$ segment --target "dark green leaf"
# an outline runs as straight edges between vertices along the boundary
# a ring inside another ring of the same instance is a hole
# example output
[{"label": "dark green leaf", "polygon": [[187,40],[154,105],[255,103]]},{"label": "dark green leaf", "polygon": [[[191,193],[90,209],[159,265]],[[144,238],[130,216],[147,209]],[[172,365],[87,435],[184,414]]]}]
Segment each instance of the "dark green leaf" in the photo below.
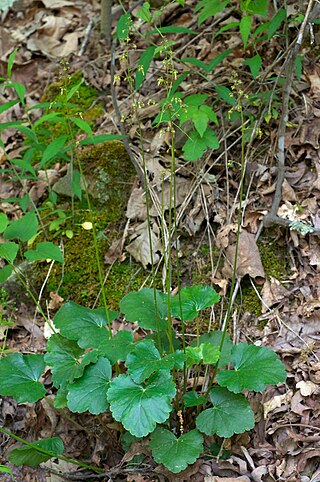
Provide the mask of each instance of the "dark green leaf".
[{"label": "dark green leaf", "polygon": [[117,24],[116,30],[118,39],[120,43],[128,38],[130,29],[132,25],[132,21],[130,13],[122,14],[118,21]]},{"label": "dark green leaf", "polygon": [[[37,467],[40,463],[45,462],[51,458],[62,454],[64,450],[64,446],[62,440],[56,436],[55,438],[51,438],[39,440],[33,443],[33,447],[26,445],[13,450],[9,453],[8,458],[9,462],[17,466],[22,465],[26,465],[30,467]],[[42,451],[51,453],[49,454],[43,453]]]},{"label": "dark green leaf", "polygon": [[206,69],[206,72],[209,73],[213,71],[229,54],[234,50],[232,49],[227,49],[221,53],[211,60]]},{"label": "dark green leaf", "polygon": [[137,12],[135,15],[138,18],[146,22],[147,23],[151,23],[152,20],[152,16],[150,12],[150,5],[148,2],[144,2],[142,6]]},{"label": "dark green leaf", "polygon": [[12,87],[16,92],[22,105],[25,105],[25,101],[26,87],[22,84],[18,82],[10,82],[10,87]]},{"label": "dark green leaf", "polygon": [[0,269],[0,283],[2,283],[6,281],[11,275],[12,274],[12,270],[11,266],[7,265],[4,266],[4,267]]},{"label": "dark green leaf", "polygon": [[136,92],[139,89],[143,82],[145,78],[153,58],[155,50],[155,46],[150,46],[146,48],[146,49],[142,54],[139,60],[137,69],[136,73],[135,84],[135,88]]},{"label": "dark green leaf", "polygon": [[240,22],[240,30],[245,50],[247,46],[247,44],[251,30],[252,20],[251,16],[243,16]]},{"label": "dark green leaf", "polygon": [[1,233],[5,230],[9,223],[9,221],[5,213],[0,213],[0,231]]},{"label": "dark green leaf", "polygon": [[29,261],[40,261],[50,259],[62,263],[64,262],[63,255],[61,251],[60,247],[51,242],[42,242],[37,244],[35,250],[30,250],[25,252],[24,255]]},{"label": "dark green leaf", "polygon": [[281,8],[275,15],[269,23],[268,32],[268,40],[270,40],[278,29],[283,21],[286,19],[287,13],[285,8]]},{"label": "dark green leaf", "polygon": [[259,54],[256,54],[255,56],[251,58],[246,60],[244,63],[244,65],[248,65],[250,69],[252,75],[254,79],[256,79],[259,72],[262,64],[262,60]]},{"label": "dark green leaf", "polygon": [[199,430],[209,436],[217,434],[218,436],[228,438],[235,434],[243,433],[244,431],[252,429],[255,425],[254,414],[247,399],[243,395],[231,393],[227,389],[220,387],[216,387],[210,391],[210,397],[213,407],[203,411],[196,419],[196,425]]},{"label": "dark green leaf", "polygon": [[208,95],[206,94],[193,94],[184,98],[184,103],[188,105],[189,106],[193,106],[198,107],[203,104],[208,97]]},{"label": "dark green leaf", "polygon": [[210,107],[206,105],[203,105],[199,107],[200,112],[205,112],[208,118],[212,121],[217,125],[219,125],[218,119],[214,111]]},{"label": "dark green leaf", "polygon": [[157,463],[161,463],[173,473],[178,473],[185,469],[189,464],[193,464],[197,459],[203,450],[203,437],[197,430],[193,430],[176,438],[174,434],[165,428],[157,427],[150,437],[150,445],[153,457]]},{"label": "dark green leaf", "polygon": [[195,113],[193,114],[192,119],[196,130],[199,134],[202,138],[208,126],[209,120],[209,119],[206,113],[197,109]]},{"label": "dark green leaf", "polygon": [[77,127],[90,136],[94,135],[93,134],[93,132],[90,126],[87,122],[80,118],[76,117],[71,117],[70,119]]},{"label": "dark green leaf", "polygon": [[182,288],[181,293],[174,296],[171,301],[171,313],[177,318],[181,319],[180,304],[180,299],[181,297],[182,313],[182,319],[185,321],[190,321],[194,319],[198,315],[200,311],[211,306],[211,305],[220,301],[220,297],[215,290],[208,286],[190,286]]},{"label": "dark green leaf", "polygon": [[246,7],[245,11],[250,14],[256,15],[260,15],[265,17],[267,14],[268,0],[252,0],[248,2],[246,2]]},{"label": "dark green leaf", "polygon": [[223,370],[217,376],[218,383],[222,386],[227,388],[234,393],[239,393],[244,389],[260,392],[264,390],[267,384],[276,384],[280,382],[284,382],[286,378],[286,372],[284,366],[273,351],[265,347],[261,347],[254,345],[248,345],[245,343],[241,343],[233,347],[231,359],[234,366],[234,370]]},{"label": "dark green leaf", "polygon": [[110,339],[106,339],[102,340],[99,346],[99,353],[109,359],[112,365],[118,361],[125,361],[128,354],[132,351],[135,346],[133,332],[123,330],[118,332]]},{"label": "dark green leaf", "polygon": [[162,423],[166,421],[172,409],[171,400],[175,395],[176,391],[174,382],[168,372],[163,371],[152,376],[148,381],[142,385],[136,384],[129,375],[121,375],[115,378],[111,383],[108,393],[108,400],[110,404],[110,409],[114,418],[122,423],[126,430],[138,437],[144,437],[153,431],[157,423]]},{"label": "dark green leaf", "polygon": [[43,167],[50,161],[55,157],[59,155],[61,156],[63,153],[63,149],[67,139],[67,136],[60,136],[50,143],[45,149],[43,153],[41,162],[40,163],[39,168]]},{"label": "dark green leaf", "polygon": [[233,95],[231,91],[231,90],[224,86],[216,86],[214,87],[219,97],[223,100],[228,104],[232,106],[235,106],[236,104],[236,100]]},{"label": "dark green leaf", "polygon": [[160,357],[160,354],[151,341],[143,340],[136,345],[133,351],[130,352],[126,360],[126,365],[128,368],[128,372],[135,383],[141,383],[147,379],[152,373],[162,370],[166,370],[170,371],[175,365],[176,358],[175,354],[171,354],[165,357]]},{"label": "dark green leaf", "polygon": [[0,394],[4,396],[12,396],[18,403],[35,402],[42,398],[46,392],[44,387],[38,380],[45,368],[44,356],[39,354],[31,355],[23,355],[19,353],[13,353],[4,358],[0,359]]},{"label": "dark green leaf", "polygon": [[183,149],[184,155],[185,160],[191,161],[195,161],[199,159],[203,154],[207,148],[207,146],[205,142],[196,131],[191,131],[188,135],[188,139],[184,145],[182,149]]},{"label": "dark green leaf", "polygon": [[0,106],[0,114],[6,111],[7,110],[8,110],[13,106],[19,103],[19,100],[11,100],[13,101],[9,101]]},{"label": "dark green leaf", "polygon": [[221,0],[211,0],[209,3],[208,0],[201,0],[197,5],[195,11],[199,11],[201,8],[202,10],[198,16],[198,21],[199,25],[206,21],[209,17],[214,16],[225,8],[229,2],[230,1],[226,1],[222,2]]},{"label": "dark green leaf", "polygon": [[112,375],[112,369],[109,360],[103,357],[99,357],[96,364],[87,366],[82,377],[67,388],[69,392],[67,396],[68,403],[68,407],[72,412],[81,413],[87,411],[93,414],[99,414],[105,411],[108,408],[107,393]]},{"label": "dark green leaf", "polygon": [[[10,55],[8,59],[7,66],[7,75],[10,80],[11,76],[11,75],[14,62],[15,57],[18,51],[17,47],[16,49],[13,50],[13,51]],[[11,2],[11,6],[13,3],[15,2]]]},{"label": "dark green leaf", "polygon": [[84,82],[84,78],[83,78],[67,92],[66,99],[68,101],[72,98],[75,93],[79,91],[79,89],[83,83]]},{"label": "dark green leaf", "polygon": [[127,321],[134,322],[138,322],[140,327],[146,329],[150,329],[154,331],[161,331],[167,329],[168,324],[167,297],[168,296],[156,290],[156,304],[154,297],[154,290],[150,288],[144,288],[137,292],[132,292],[126,295],[120,302],[120,309],[125,315]]},{"label": "dark green leaf", "polygon": [[59,334],[55,334],[50,337],[47,344],[47,352],[45,355],[45,363],[52,367],[51,371],[53,382],[55,387],[59,387],[67,382],[70,382],[77,378],[82,376],[85,366],[91,362],[90,358],[81,358],[84,354],[84,350],[81,349],[76,342],[65,338]]},{"label": "dark green leaf", "polygon": [[0,258],[3,258],[10,263],[13,263],[17,255],[19,247],[16,243],[12,242],[4,242],[0,243]]},{"label": "dark green leaf", "polygon": [[67,407],[67,401],[68,387],[69,389],[68,384],[66,384],[58,389],[56,395],[54,399],[54,407],[58,409],[64,408]]},{"label": "dark green leaf", "polygon": [[[72,302],[68,302],[61,307],[54,317],[54,323],[57,328],[59,328],[62,335],[70,340],[76,340],[81,348],[98,348],[103,340],[109,340],[109,332],[105,327],[108,323],[105,314],[100,313],[102,311],[92,310]],[[116,318],[117,313],[109,310],[110,321]]]},{"label": "dark green leaf", "polygon": [[38,223],[36,215],[34,211],[30,211],[30,212],[26,214],[17,220],[13,222],[8,226],[4,232],[4,238],[10,240],[14,239],[18,239],[23,242],[29,241],[37,232],[38,227]]}]

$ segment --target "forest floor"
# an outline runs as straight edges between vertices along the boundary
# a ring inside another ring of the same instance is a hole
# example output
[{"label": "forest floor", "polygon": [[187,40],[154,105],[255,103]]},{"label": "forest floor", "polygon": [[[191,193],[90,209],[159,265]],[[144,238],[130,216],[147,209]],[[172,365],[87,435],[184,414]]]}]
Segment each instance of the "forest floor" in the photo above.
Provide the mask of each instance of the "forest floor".
[{"label": "forest floor", "polygon": [[[171,475],[146,456],[137,467],[120,464],[125,452],[115,440],[108,439],[102,426],[117,432],[107,414],[101,416],[98,430],[93,416],[55,411],[45,400],[32,406],[19,405],[7,396],[0,400],[0,423],[20,436],[33,440],[54,434],[62,437],[69,456],[101,465],[110,473],[103,478],[78,476],[74,480],[104,480],[140,482],[158,480],[208,482],[320,481],[320,250],[318,233],[320,229],[320,148],[319,144],[320,106],[319,33],[314,25],[315,42],[311,43],[309,34],[305,36],[292,75],[292,86],[286,82],[286,63],[299,31],[298,16],[306,11],[306,3],[287,2],[287,21],[273,37],[255,43],[253,37],[245,50],[238,28],[224,28],[241,18],[238,2],[233,2],[215,17],[211,17],[199,26],[193,0],[183,6],[174,4],[163,9],[158,25],[183,27],[196,33],[167,33],[174,53],[173,61],[179,75],[188,72],[180,86],[183,95],[207,94],[219,119],[219,126],[214,128],[221,147],[206,150],[197,162],[186,162],[181,148],[187,137],[176,135],[177,212],[179,241],[174,248],[178,250],[180,278],[183,284],[210,284],[222,295],[221,311],[209,314],[211,326],[217,327],[222,320],[230,285],[238,209],[242,137],[239,119],[229,114],[233,106],[229,96],[237,78],[246,96],[243,104],[246,141],[244,145],[246,162],[244,204],[239,248],[237,296],[234,304],[230,334],[234,342],[247,341],[273,348],[285,364],[288,374],[287,382],[250,397],[256,417],[256,428],[226,441],[224,447],[232,455],[224,460],[202,459],[178,475]],[[169,184],[165,177],[171,166],[170,135],[153,124],[166,90],[159,80],[163,66],[161,58],[153,60],[139,91],[139,123],[132,113],[133,95],[125,80],[127,65],[123,60],[124,46],[117,45],[112,55],[98,31],[99,4],[97,0],[71,2],[67,0],[23,0],[1,13],[0,38],[0,74],[6,76],[8,58],[13,49],[19,48],[12,71],[13,80],[26,85],[28,106],[50,99],[50,89],[66,75],[83,73],[82,95],[90,98],[89,105],[82,104],[83,112],[97,134],[121,134],[119,117],[114,107],[120,109],[134,159],[139,164],[144,156],[155,199],[169,203]],[[105,241],[102,246],[107,295],[113,309],[127,291],[139,288],[150,280],[150,249],[145,241],[146,227],[143,215],[142,186],[122,145],[110,144],[109,165],[113,165],[95,198],[97,211]],[[53,232],[64,239],[66,253],[78,245],[86,272],[75,282],[72,265],[67,279],[61,283],[43,275],[35,285],[45,288],[41,300],[52,316],[63,301],[71,300],[91,306],[99,299],[96,272],[92,272],[87,232],[61,222]],[[25,352],[44,351],[45,341],[42,319],[26,297],[15,294],[14,289],[1,293],[0,343],[8,349]],[[47,179],[25,179],[21,185],[13,175],[7,157],[0,152],[0,209],[13,220],[21,216],[21,204],[7,198],[21,200],[28,192],[39,209],[45,205],[49,192]],[[73,479],[66,475],[59,478],[58,471],[68,474],[72,466],[60,462],[47,463],[40,468],[12,468],[16,482],[56,482]],[[157,286],[161,288],[164,275],[161,244],[157,236],[167,215],[157,211],[155,202],[152,214],[155,260],[159,267]],[[136,66],[144,49],[149,47],[146,24],[135,17],[134,49],[129,52],[130,65]],[[274,209],[281,135],[285,150],[285,176],[281,186],[277,218],[267,226],[262,219]],[[23,137],[11,128],[1,129],[1,137],[10,159],[18,158]],[[52,187],[67,175],[65,162],[61,158],[50,167],[50,183]],[[2,123],[24,118],[20,103],[0,115]],[[12,440],[0,435],[0,463],[6,463],[6,454],[14,445]],[[314,227],[317,232],[303,234],[288,228],[292,222]],[[247,61],[257,54],[263,62],[253,76]],[[100,151],[85,150],[84,156],[100,167]],[[61,194],[60,212],[70,210],[70,200],[65,192]],[[283,123],[286,88],[289,92],[288,119]],[[211,68],[203,69],[229,49],[229,53]],[[122,9],[114,7],[114,31]],[[86,221],[84,208],[79,207],[79,225]],[[162,38],[157,33],[150,36],[155,45],[160,45]],[[80,264],[79,252],[73,251],[69,258]],[[3,102],[11,99],[9,90],[0,93]],[[112,56],[115,62],[115,74],[123,79],[112,78]],[[10,481],[10,475],[0,474],[1,482]],[[177,290],[176,277],[173,273],[171,288]],[[68,240],[67,229],[73,230],[73,239]],[[129,4],[134,16],[139,7]],[[206,331],[209,321],[204,319],[202,330]],[[37,108],[34,119],[44,114]],[[275,12],[269,11],[267,21],[273,18]],[[117,97],[117,103],[111,98],[114,89]],[[127,462],[135,455],[126,453]],[[257,27],[262,22],[254,17]],[[194,60],[181,62],[181,58]]]}]

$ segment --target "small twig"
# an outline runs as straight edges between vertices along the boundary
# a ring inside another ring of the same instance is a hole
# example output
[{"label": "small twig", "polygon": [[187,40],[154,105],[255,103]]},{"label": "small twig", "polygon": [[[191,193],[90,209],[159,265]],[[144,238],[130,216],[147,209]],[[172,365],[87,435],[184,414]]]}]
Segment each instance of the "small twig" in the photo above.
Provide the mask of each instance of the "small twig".
[{"label": "small twig", "polygon": [[64,480],[76,480],[80,481],[85,480],[85,481],[90,480],[102,479],[107,477],[111,477],[127,473],[139,474],[144,473],[152,472],[154,470],[150,467],[145,467],[138,468],[134,467],[130,467],[124,468],[120,467],[98,474],[91,474],[69,473],[64,473],[54,469],[50,468],[46,469],[51,473],[60,477]]},{"label": "small twig", "polygon": [[95,21],[95,19],[91,19],[85,30],[85,33],[83,41],[82,41],[79,53],[80,57],[81,56],[83,55],[85,51],[89,40],[90,34],[93,28]]}]

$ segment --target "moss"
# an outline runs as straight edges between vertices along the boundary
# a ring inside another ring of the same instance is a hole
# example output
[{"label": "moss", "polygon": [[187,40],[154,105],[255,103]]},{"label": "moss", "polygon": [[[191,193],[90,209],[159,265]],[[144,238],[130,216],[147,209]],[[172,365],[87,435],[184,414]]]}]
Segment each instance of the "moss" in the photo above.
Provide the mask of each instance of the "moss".
[{"label": "moss", "polygon": [[273,277],[281,281],[283,279],[288,275],[290,271],[290,267],[288,261],[288,252],[286,246],[281,246],[277,243],[268,239],[258,241],[258,247],[261,259],[265,272],[267,279]]},{"label": "moss", "polygon": [[[249,313],[257,317],[261,316],[262,310],[261,301],[256,292],[248,280],[248,285],[244,284],[241,295],[238,299],[240,302],[241,312],[245,313]],[[262,288],[261,286],[258,286],[257,289],[260,292]]]},{"label": "moss", "polygon": [[[83,78],[81,71],[68,76],[66,76],[59,81],[52,84],[47,87],[40,102],[57,102],[61,103],[61,107],[56,107],[46,110],[45,115],[54,111],[60,114],[65,120],[71,117],[79,117],[79,113],[83,119],[91,125],[104,113],[104,107],[101,103],[97,102],[98,92],[92,87],[87,85],[83,82],[78,88],[71,98],[67,100],[66,96]],[[56,122],[52,123],[45,122],[37,130],[39,141],[43,141],[48,142],[48,137],[54,139],[63,135],[71,136],[75,136],[79,129],[73,122],[65,123]],[[70,104],[74,104],[73,108]]]},{"label": "moss", "polygon": [[[65,76],[60,80],[48,86],[45,90],[44,94],[41,99],[41,102],[51,102],[55,101],[59,102],[64,102],[65,91],[70,92],[72,88],[79,84],[83,79],[83,74],[79,71],[69,76]],[[84,81],[78,88],[77,90],[69,100],[68,98],[68,102],[73,103],[84,111],[88,110],[90,108],[97,97],[98,93],[93,87],[86,85]]]},{"label": "moss", "polygon": [[87,180],[89,191],[97,202],[114,215],[114,219],[119,219],[119,210],[125,210],[135,173],[134,169],[124,146],[120,141],[110,141],[88,147],[79,152],[79,160],[82,166],[84,174]]},{"label": "moss", "polygon": [[[266,278],[269,279],[273,277],[280,281],[285,279],[285,278],[289,273],[290,269],[287,254],[287,250],[285,246],[281,246],[269,239],[261,239],[258,243],[258,247],[262,264],[264,268]],[[242,291],[241,296],[239,295],[237,299],[243,313],[247,312],[257,317],[261,316],[262,310],[261,301],[259,297],[249,281],[245,278],[242,283]],[[258,292],[261,292],[262,286],[257,285]]]}]

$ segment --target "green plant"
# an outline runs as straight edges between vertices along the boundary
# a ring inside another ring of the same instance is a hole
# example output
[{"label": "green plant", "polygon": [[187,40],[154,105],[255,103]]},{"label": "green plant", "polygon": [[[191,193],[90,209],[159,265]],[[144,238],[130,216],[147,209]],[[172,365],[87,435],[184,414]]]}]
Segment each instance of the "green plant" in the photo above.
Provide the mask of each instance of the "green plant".
[{"label": "green plant", "polygon": [[[154,459],[176,474],[195,461],[203,451],[206,440],[204,436],[230,437],[235,434],[254,428],[254,414],[243,392],[249,390],[257,392],[263,391],[266,385],[284,382],[286,375],[284,367],[273,351],[266,348],[243,343],[233,346],[227,335],[222,347],[222,332],[216,331],[199,336],[194,344],[183,348],[180,339],[175,336],[171,348],[167,306],[168,295],[157,291],[157,303],[155,304],[152,289],[146,289],[130,293],[120,301],[120,310],[129,322],[137,322],[140,328],[151,332],[151,337],[135,342],[131,331],[120,331],[111,336],[106,315],[102,309],[91,310],[71,302],[64,304],[54,317],[53,324],[61,332],[49,338],[46,355],[23,355],[15,352],[0,360],[0,394],[12,396],[20,403],[33,403],[42,398],[46,391],[39,379],[46,365],[51,367],[55,397],[54,404],[56,408],[68,407],[73,412],[89,412],[96,415],[109,410],[115,419],[133,436],[139,438],[151,435],[150,445]],[[188,323],[196,319],[201,311],[219,301],[219,296],[212,288],[204,286],[183,287],[181,293],[171,297],[171,315],[183,323]],[[60,440],[55,438],[36,442],[32,447],[14,449],[8,456],[12,463],[36,464],[50,457],[59,457],[64,451]],[[186,369],[192,374],[193,385],[188,388],[186,378]],[[118,317],[118,312],[109,312],[109,322]],[[206,382],[199,383],[199,376],[207,373]],[[39,453],[38,447],[46,449],[47,454]]]},{"label": "green plant", "polygon": [[[0,360],[0,394],[14,397],[20,403],[33,403],[45,396],[46,391],[39,379],[47,366],[51,367],[55,409],[67,408],[76,413],[88,412],[98,415],[108,410],[116,421],[135,439],[150,436],[150,447],[155,461],[164,465],[173,473],[178,473],[197,460],[204,450],[211,451],[207,437],[225,438],[254,428],[254,414],[243,391],[262,392],[267,384],[282,383],[286,377],[284,366],[272,350],[244,343],[233,346],[228,335],[226,321],[224,330],[200,334],[199,313],[219,301],[219,295],[209,286],[191,286],[183,288],[174,296],[170,295],[172,241],[176,231],[175,202],[175,128],[185,132],[188,137],[182,149],[186,160],[197,161],[208,148],[218,149],[219,141],[211,126],[220,124],[213,108],[218,99],[228,105],[230,117],[241,120],[242,143],[237,240],[241,224],[244,168],[245,120],[246,114],[239,99],[251,101],[237,88],[238,97],[227,86],[211,84],[216,98],[212,101],[209,94],[184,95],[179,88],[190,72],[178,75],[173,65],[173,41],[166,38],[165,34],[194,32],[175,26],[157,28],[148,32],[147,37],[157,32],[163,40],[159,47],[151,43],[141,55],[133,78],[129,63],[126,78],[132,94],[140,89],[153,59],[161,59],[164,68],[158,79],[158,86],[165,86],[165,98],[161,103],[154,125],[161,125],[172,134],[171,154],[170,203],[167,221],[169,234],[165,252],[166,272],[166,293],[147,288],[127,294],[120,302],[120,310],[128,322],[137,323],[140,330],[149,332],[141,341],[134,341],[133,331],[122,330],[113,334],[112,323],[119,313],[108,310],[106,300],[104,308],[92,309],[70,302],[62,306],[54,318],[54,333],[48,342],[46,354],[26,355],[14,353]],[[15,89],[27,117],[26,122],[13,125],[27,137],[23,159],[12,162],[20,169],[19,175],[37,176],[37,170],[59,159],[72,161],[76,145],[70,133],[58,136],[46,145],[39,142],[37,128],[44,128],[46,123],[74,124],[88,136],[80,144],[99,142],[107,137],[94,137],[91,126],[79,117],[50,112],[34,123],[29,120],[29,110],[25,104],[25,89],[11,80],[12,56],[8,66],[8,79],[3,86]],[[13,463],[35,465],[52,457],[70,461],[63,456],[64,446],[57,437],[30,443],[1,428],[2,432],[12,435],[26,446],[11,451],[8,459]],[[240,5],[242,19],[226,28],[239,28],[245,49],[251,37],[254,48],[266,33],[271,38],[283,21],[283,12],[252,34],[252,15],[265,15],[266,3],[247,0]],[[8,263],[7,272],[11,270],[20,246],[10,240],[29,241],[37,233],[35,212],[31,212],[8,226],[8,219],[2,218],[5,242],[0,248],[0,254]],[[128,46],[121,59],[128,61],[129,32],[133,26],[132,16],[126,12],[117,23],[117,38]],[[199,24],[224,9],[229,2],[206,1],[198,3]],[[40,242],[36,248],[23,254],[27,259],[34,260],[49,258],[61,262],[61,252],[51,245],[48,253]],[[207,65],[197,59],[185,58],[183,63],[200,68],[205,78],[230,54],[229,50],[220,54]],[[41,104],[46,108],[74,107],[69,102],[81,84],[62,90],[62,104],[57,102],[53,105]],[[259,53],[245,61],[254,79],[258,76],[262,63]],[[72,173],[72,191],[81,199],[81,166]],[[190,321],[197,326],[196,342],[187,345],[184,329]],[[145,22],[152,23],[155,16],[146,2],[136,15]],[[49,227],[59,232],[65,221],[64,215],[58,213],[58,218]],[[228,322],[236,274],[235,267],[226,317]],[[148,182],[144,163],[144,176],[148,211]],[[137,117],[140,105],[134,101],[133,110]],[[72,461],[99,472],[103,469]],[[175,333],[175,321],[181,328],[181,336]],[[151,256],[150,216],[148,212],[148,224]],[[93,239],[96,247],[97,239],[93,222]],[[102,271],[99,267],[99,277],[103,288]],[[29,229],[22,235],[21,224]],[[236,247],[234,267],[238,263]],[[35,154],[37,165],[31,164]],[[259,94],[252,102],[259,102]],[[15,104],[6,103],[8,109]],[[139,123],[141,144],[143,140]]]},{"label": "green plant", "polygon": [[[70,84],[72,78],[69,74],[69,65],[64,62],[62,67],[60,91],[56,93],[54,102],[43,102],[29,107],[26,96],[26,87],[22,84],[12,80],[12,70],[17,50],[14,50],[8,59],[7,78],[1,78],[0,83],[4,95],[8,90],[15,94],[18,98],[5,102],[0,109],[0,114],[20,103],[22,110],[22,120],[0,123],[0,132],[10,128],[20,132],[24,138],[23,143],[22,157],[11,159],[7,157],[10,168],[1,171],[12,174],[12,178],[21,181],[25,179],[38,179],[40,172],[44,173],[44,180],[48,182],[49,194],[49,199],[55,204],[57,200],[57,194],[51,190],[47,171],[56,161],[70,162],[70,192],[81,200],[82,194],[80,167],[73,164],[77,157],[77,149],[81,146],[99,143],[110,140],[121,139],[122,135],[106,134],[94,135],[90,123],[85,120],[80,106],[71,102],[76,99],[83,83],[82,77],[75,85]],[[35,208],[27,192],[22,199],[13,198],[12,202],[18,202],[24,212],[31,206]],[[33,113],[34,109],[41,109],[45,112],[37,119],[33,121]],[[80,132],[87,137],[76,142],[75,138],[75,132]],[[0,140],[0,145],[6,154],[5,144]],[[60,133],[58,126],[63,126]]]},{"label": "green plant", "polygon": [[11,469],[8,467],[4,465],[0,465],[0,473],[6,473],[10,474],[12,482],[13,481],[14,481],[13,473]]}]

